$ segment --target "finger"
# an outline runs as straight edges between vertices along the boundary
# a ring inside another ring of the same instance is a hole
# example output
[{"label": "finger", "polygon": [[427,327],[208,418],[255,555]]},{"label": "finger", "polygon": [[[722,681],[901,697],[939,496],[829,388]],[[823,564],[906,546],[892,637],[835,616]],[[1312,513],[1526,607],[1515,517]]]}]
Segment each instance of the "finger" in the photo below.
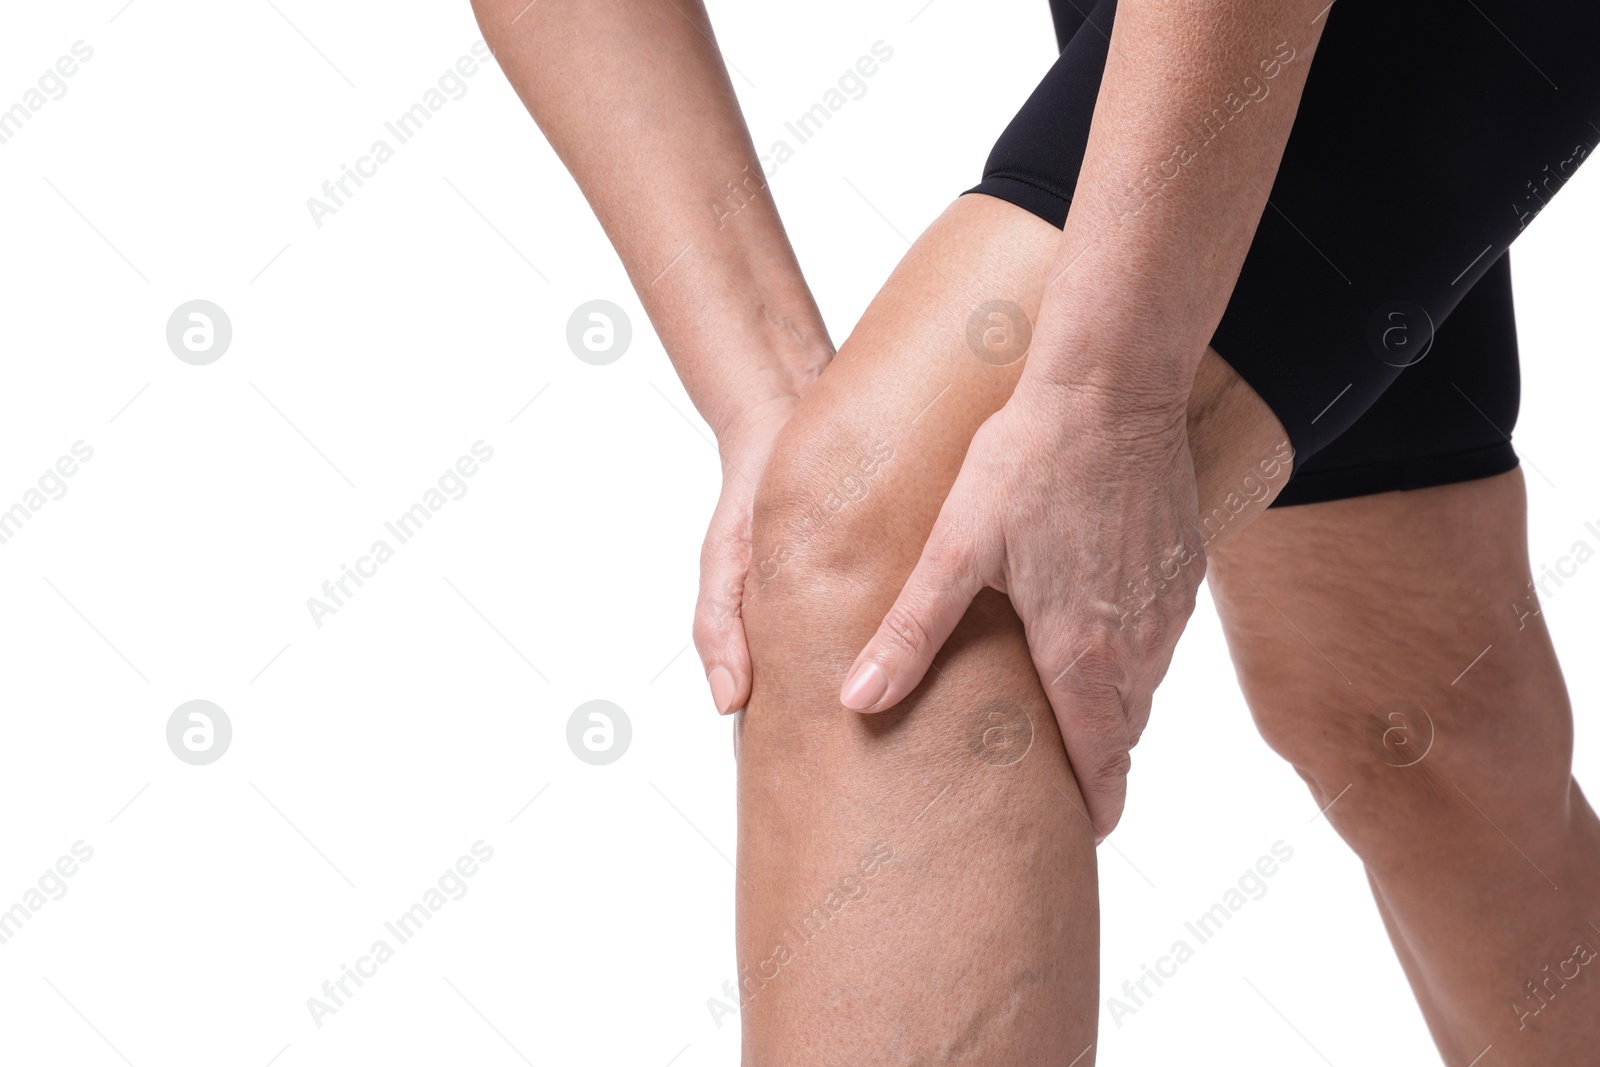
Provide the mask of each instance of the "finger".
[{"label": "finger", "polygon": [[845,707],[861,711],[882,711],[894,706],[920,684],[933,660],[984,584],[974,563],[975,554],[967,538],[971,536],[940,517],[914,569],[887,615],[854,663],[841,690],[840,701]]},{"label": "finger", "polygon": [[720,512],[715,515],[702,552],[700,581],[693,631],[694,642],[701,659],[714,704],[720,714],[729,714],[743,707],[748,700],[751,686],[751,664],[740,612],[750,553],[748,541],[739,536],[736,523],[727,522]]},{"label": "finger", "polygon": [[1131,700],[1125,705],[1128,710],[1127,720],[1129,724],[1132,741],[1130,747],[1136,746],[1149,720],[1153,704],[1153,690],[1146,690],[1142,696]]},{"label": "finger", "polygon": [[749,699],[751,666],[742,623],[737,614],[737,600],[723,591],[714,592],[703,590],[696,612],[694,636],[714,705],[719,714],[727,715],[742,708]]},{"label": "finger", "polygon": [[[1067,756],[1087,809],[1085,813],[1096,832],[1097,844],[1117,826],[1124,811],[1133,737],[1123,699],[1115,683],[1085,677],[1047,687],[1047,694],[1055,711]],[[1075,670],[1083,668],[1081,660]]]}]

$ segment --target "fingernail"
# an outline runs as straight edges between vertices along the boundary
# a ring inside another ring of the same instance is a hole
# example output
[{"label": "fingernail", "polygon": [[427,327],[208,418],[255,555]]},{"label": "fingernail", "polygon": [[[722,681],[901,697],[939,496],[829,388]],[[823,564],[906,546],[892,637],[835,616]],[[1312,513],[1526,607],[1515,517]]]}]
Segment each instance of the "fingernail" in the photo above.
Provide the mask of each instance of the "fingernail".
[{"label": "fingernail", "polygon": [[719,665],[713,668],[707,676],[715,705],[719,713],[725,715],[731,712],[737,689],[733,676],[727,668]]},{"label": "fingernail", "polygon": [[1096,848],[1106,839],[1106,835],[1097,833],[1095,842]]},{"label": "fingernail", "polygon": [[871,706],[881,699],[887,691],[889,680],[884,670],[875,663],[867,662],[856,669],[845,684],[841,696],[841,703],[847,708],[854,710],[863,710]]}]

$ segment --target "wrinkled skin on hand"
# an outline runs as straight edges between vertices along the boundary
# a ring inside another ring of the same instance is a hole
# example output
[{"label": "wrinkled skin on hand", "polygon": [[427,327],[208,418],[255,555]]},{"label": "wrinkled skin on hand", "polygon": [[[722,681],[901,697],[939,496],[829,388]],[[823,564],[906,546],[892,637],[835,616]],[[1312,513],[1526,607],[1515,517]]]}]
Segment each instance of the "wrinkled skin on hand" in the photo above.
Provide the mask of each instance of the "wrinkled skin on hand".
[{"label": "wrinkled skin on hand", "polygon": [[1130,754],[1149,718],[1154,690],[1165,675],[1207,567],[1197,519],[1198,497],[1182,402],[1120,409],[1077,387],[1030,383],[1025,375],[1014,396],[979,428],[915,568],[879,629],[856,660],[840,694],[844,705],[868,713],[893,707],[915,689],[978,591],[988,586],[1007,593],[1025,626],[1031,655],[1052,706],[1091,820],[1102,838],[1116,826],[1124,807]]}]

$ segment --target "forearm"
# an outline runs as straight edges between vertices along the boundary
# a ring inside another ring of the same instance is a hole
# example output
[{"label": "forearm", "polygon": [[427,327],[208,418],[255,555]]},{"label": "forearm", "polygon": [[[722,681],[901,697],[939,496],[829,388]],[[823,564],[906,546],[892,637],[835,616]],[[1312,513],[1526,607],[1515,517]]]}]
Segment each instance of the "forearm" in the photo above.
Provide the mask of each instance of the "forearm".
[{"label": "forearm", "polygon": [[474,0],[474,13],[501,67],[587,199],[616,249],[661,340],[699,411],[720,435],[752,408],[773,397],[798,395],[831,359],[832,347],[782,227],[701,2],[689,0]]},{"label": "forearm", "polygon": [[1261,217],[1295,118],[1317,40],[1326,21],[1322,0],[1292,0],[1284,6],[1255,0],[1120,0],[1082,167],[1041,311],[1040,334],[1023,380],[1074,386],[1110,403],[1182,410],[1202,354],[1224,312]]}]

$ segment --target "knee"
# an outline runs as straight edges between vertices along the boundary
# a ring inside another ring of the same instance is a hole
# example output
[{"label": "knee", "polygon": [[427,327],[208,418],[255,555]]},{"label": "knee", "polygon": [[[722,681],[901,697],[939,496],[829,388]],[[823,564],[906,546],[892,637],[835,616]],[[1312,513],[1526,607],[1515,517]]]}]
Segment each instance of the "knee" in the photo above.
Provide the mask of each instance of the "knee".
[{"label": "knee", "polygon": [[780,436],[755,497],[752,518],[752,553],[746,596],[753,601],[813,602],[817,593],[847,585],[864,594],[887,579],[898,562],[908,569],[921,542],[910,543],[908,503],[894,485],[906,460],[894,435],[876,432],[869,422],[837,409],[801,411]]},{"label": "knee", "polygon": [[778,684],[810,693],[814,680],[805,673],[829,680],[816,683],[815,697],[833,699],[849,667],[888,611],[915,562],[947,488],[946,472],[928,461],[927,449],[909,447],[896,418],[880,418],[871,397],[810,396],[779,436],[755,496],[752,512],[751,553],[741,612],[757,686]]},{"label": "knee", "polygon": [[1411,685],[1372,699],[1335,691],[1310,692],[1291,684],[1245,686],[1252,713],[1263,739],[1301,775],[1334,828],[1369,862],[1408,833],[1437,833],[1460,820],[1478,825],[1492,810],[1495,822],[1530,824],[1558,820],[1569,802],[1573,740],[1571,710],[1564,687],[1534,675],[1494,677],[1487,671],[1475,689]]}]

